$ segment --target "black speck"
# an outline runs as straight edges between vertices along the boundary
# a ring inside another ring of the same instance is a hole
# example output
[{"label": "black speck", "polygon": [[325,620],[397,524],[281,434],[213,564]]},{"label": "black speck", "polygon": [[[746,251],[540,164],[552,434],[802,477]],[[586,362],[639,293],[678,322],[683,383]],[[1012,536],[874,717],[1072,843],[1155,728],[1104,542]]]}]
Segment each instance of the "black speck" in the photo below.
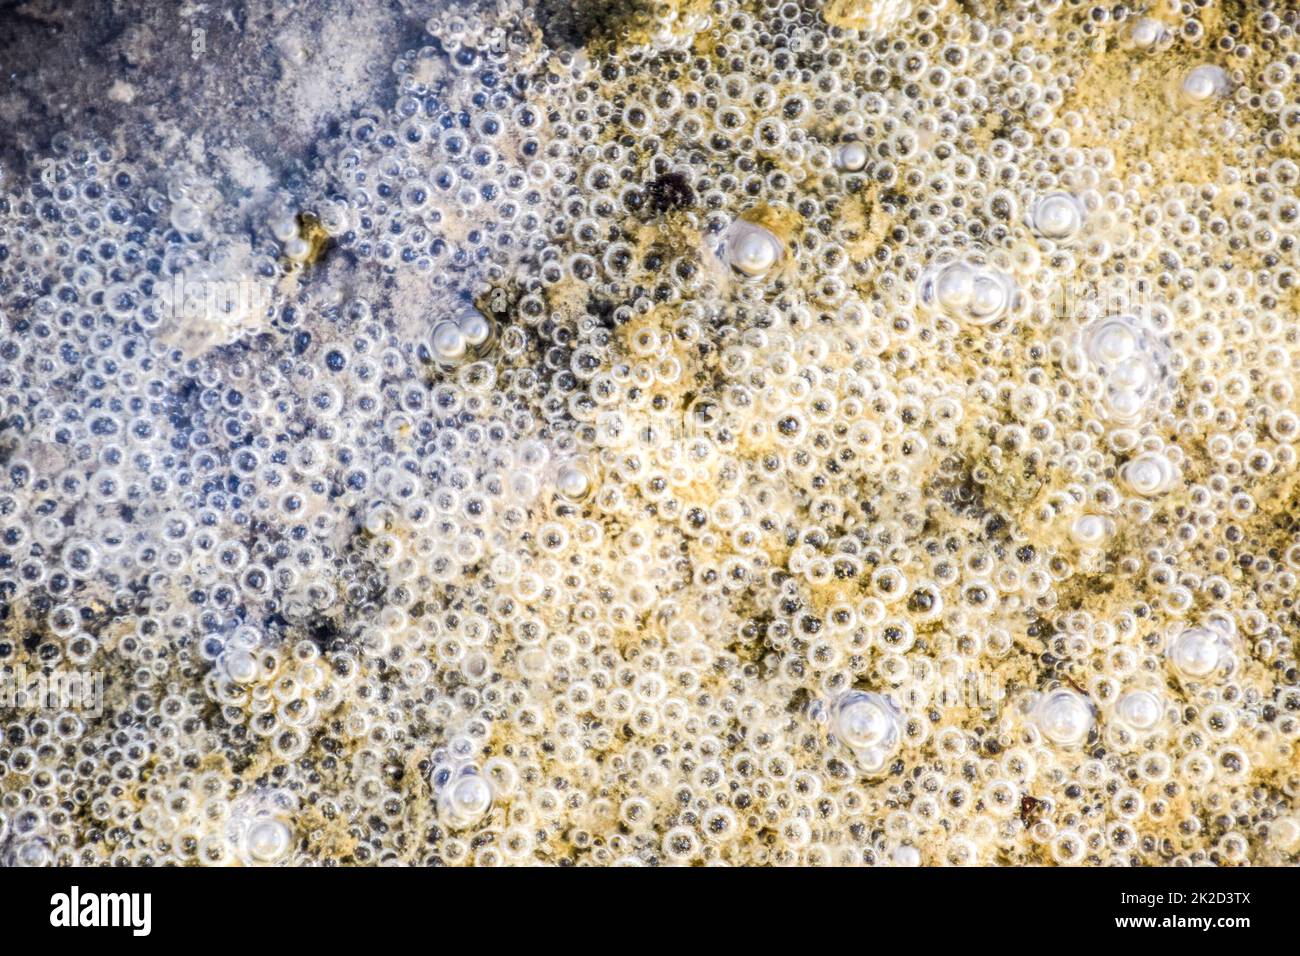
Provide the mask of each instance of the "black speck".
[{"label": "black speck", "polygon": [[677,172],[672,172],[659,176],[648,184],[647,191],[653,209],[660,214],[690,207],[695,203],[695,193],[684,175]]}]

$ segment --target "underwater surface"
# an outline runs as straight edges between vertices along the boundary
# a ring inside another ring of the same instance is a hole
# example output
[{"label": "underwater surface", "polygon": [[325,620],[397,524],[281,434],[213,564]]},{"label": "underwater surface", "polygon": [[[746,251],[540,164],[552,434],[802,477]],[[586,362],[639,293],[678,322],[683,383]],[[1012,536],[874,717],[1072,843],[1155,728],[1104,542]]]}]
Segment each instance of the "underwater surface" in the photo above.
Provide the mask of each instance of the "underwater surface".
[{"label": "underwater surface", "polygon": [[1300,325],[1300,10],[1285,2],[1004,0],[517,0],[129,5],[32,0],[0,10],[0,860],[4,865],[1293,865],[1300,855],[1300,607]]}]

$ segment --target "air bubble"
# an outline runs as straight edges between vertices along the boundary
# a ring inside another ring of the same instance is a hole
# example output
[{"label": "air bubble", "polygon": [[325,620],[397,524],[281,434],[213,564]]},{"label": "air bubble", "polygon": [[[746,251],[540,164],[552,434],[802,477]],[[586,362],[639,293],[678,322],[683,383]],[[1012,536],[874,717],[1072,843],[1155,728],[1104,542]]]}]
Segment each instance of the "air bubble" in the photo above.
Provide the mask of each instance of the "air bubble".
[{"label": "air bubble", "polygon": [[1063,192],[1054,192],[1039,197],[1033,204],[1029,212],[1030,223],[1036,232],[1043,237],[1055,240],[1069,239],[1079,232],[1084,223],[1084,210],[1082,204],[1071,194]]},{"label": "air bubble", "polygon": [[245,838],[245,851],[251,860],[259,864],[269,864],[281,860],[288,852],[292,838],[292,833],[287,823],[277,819],[268,819],[256,822],[248,828]]},{"label": "air bubble", "polygon": [[828,711],[829,731],[835,741],[852,752],[861,771],[870,774],[881,772],[898,747],[900,736],[899,716],[897,708],[883,695],[858,691],[849,691],[842,694],[830,703]]},{"label": "air bubble", "polygon": [[1133,729],[1139,731],[1148,731],[1154,729],[1163,715],[1163,706],[1159,697],[1150,691],[1140,690],[1127,693],[1116,702],[1115,711],[1117,718]]},{"label": "air bubble", "polygon": [[1179,88],[1182,95],[1187,101],[1194,103],[1203,103],[1224,95],[1228,88],[1228,75],[1222,68],[1211,64],[1204,64],[1193,68],[1183,76]]},{"label": "air bubble", "polygon": [[1149,17],[1141,17],[1135,20],[1129,32],[1130,39],[1134,46],[1140,49],[1150,49],[1166,41],[1170,37],[1170,33],[1161,22]]},{"label": "air bubble", "polygon": [[1123,464],[1120,474],[1125,486],[1134,494],[1142,497],[1151,498],[1157,496],[1170,489],[1176,481],[1177,471],[1166,456],[1157,452],[1147,452]]},{"label": "air bubble", "polygon": [[1082,514],[1075,518],[1070,527],[1070,534],[1075,543],[1082,547],[1089,548],[1101,548],[1113,533],[1114,527],[1114,522],[1102,515],[1090,514]]},{"label": "air bubble", "polygon": [[1087,741],[1095,722],[1094,714],[1095,709],[1089,700],[1078,692],[1068,688],[1060,688],[1043,694],[1033,711],[1034,721],[1045,737],[1054,744],[1064,747],[1078,747]]},{"label": "air bubble", "polygon": [[437,808],[439,819],[452,830],[468,830],[479,824],[491,809],[493,798],[491,786],[473,767],[463,767],[453,773],[447,781],[438,785]]},{"label": "air bubble", "polygon": [[851,142],[842,145],[838,148],[835,155],[837,168],[846,172],[858,172],[864,169],[868,160],[868,155],[865,147],[861,143]]},{"label": "air bubble", "polygon": [[784,256],[784,248],[779,238],[766,227],[744,220],[737,220],[728,230],[724,240],[724,259],[735,271],[749,277],[761,277],[778,265]]},{"label": "air bubble", "polygon": [[577,461],[563,462],[557,469],[555,482],[557,492],[562,496],[572,501],[581,501],[589,495],[593,486],[593,481],[589,469],[584,463]]},{"label": "air bubble", "polygon": [[1212,629],[1204,627],[1191,627],[1182,631],[1173,639],[1168,652],[1168,660],[1178,674],[1186,678],[1197,680],[1208,678],[1217,672],[1224,663],[1226,652],[1224,636]]}]

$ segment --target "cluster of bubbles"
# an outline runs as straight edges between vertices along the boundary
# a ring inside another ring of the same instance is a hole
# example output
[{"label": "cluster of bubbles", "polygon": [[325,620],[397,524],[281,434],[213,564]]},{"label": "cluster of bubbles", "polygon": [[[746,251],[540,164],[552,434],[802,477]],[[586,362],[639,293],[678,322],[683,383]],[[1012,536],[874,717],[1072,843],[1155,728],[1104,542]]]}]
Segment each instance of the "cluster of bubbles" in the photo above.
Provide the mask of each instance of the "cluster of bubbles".
[{"label": "cluster of bubbles", "polygon": [[1000,271],[974,263],[959,260],[932,267],[922,276],[918,297],[921,305],[940,310],[948,316],[980,325],[995,323],[1013,307],[1017,299],[1017,290],[1012,279]]},{"label": "cluster of bubbles", "polygon": [[831,737],[849,750],[855,763],[865,775],[878,775],[887,768],[889,760],[897,750],[900,738],[900,725],[898,709],[889,698],[878,694],[859,691],[844,691],[831,702],[827,714]]},{"label": "cluster of bubbles", "polygon": [[[0,709],[0,861],[13,864],[691,864],[1290,863],[1300,851],[1300,682],[1294,637],[1300,554],[1295,250],[1300,223],[1300,25],[1293,9],[1263,0],[1235,19],[1185,4],[870,2],[865,20],[836,3],[739,0],[635,6],[573,48],[521,0],[499,0],[470,16],[448,4],[372,98],[318,144],[319,164],[284,192],[254,199],[217,160],[199,171],[62,137],[0,196],[0,668],[106,674],[102,711]],[[165,305],[174,281],[257,283],[262,294],[200,321]]]},{"label": "cluster of bubbles", "polygon": [[1084,353],[1090,370],[1101,379],[1104,388],[1099,403],[1105,415],[1113,421],[1131,423],[1141,417],[1152,406],[1163,379],[1162,351],[1153,335],[1148,334],[1136,316],[1121,315],[1103,317],[1092,323],[1085,331]]}]

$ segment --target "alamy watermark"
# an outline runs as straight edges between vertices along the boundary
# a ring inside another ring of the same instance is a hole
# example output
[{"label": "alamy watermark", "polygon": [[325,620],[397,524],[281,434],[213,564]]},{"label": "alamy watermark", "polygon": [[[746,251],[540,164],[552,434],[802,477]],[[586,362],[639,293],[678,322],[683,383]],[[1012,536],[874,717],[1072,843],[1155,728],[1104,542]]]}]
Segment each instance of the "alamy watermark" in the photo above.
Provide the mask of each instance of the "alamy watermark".
[{"label": "alamy watermark", "polygon": [[1057,284],[1049,293],[1052,315],[1059,319],[1081,318],[1086,312],[1101,316],[1144,313],[1155,303],[1153,286],[1149,279],[1138,277],[1117,276],[1101,282],[1068,279]]},{"label": "alamy watermark", "polygon": [[169,282],[159,283],[155,288],[162,313],[170,318],[219,323],[224,321],[241,322],[266,310],[272,303],[272,291],[268,283],[253,279],[224,280],[202,279],[186,279],[182,273],[176,273]]},{"label": "alamy watermark", "polygon": [[43,672],[29,673],[24,665],[19,664],[16,668],[0,670],[0,710],[59,712],[73,710],[94,718],[102,714],[104,697],[102,672],[91,672],[52,670],[48,673]]},{"label": "alamy watermark", "polygon": [[91,928],[112,927],[130,928],[134,937],[147,937],[151,931],[152,894],[147,892],[116,893],[100,892],[83,892],[74,884],[67,893],[57,893],[50,897],[51,910],[49,920],[51,926],[62,928],[87,927]]}]

